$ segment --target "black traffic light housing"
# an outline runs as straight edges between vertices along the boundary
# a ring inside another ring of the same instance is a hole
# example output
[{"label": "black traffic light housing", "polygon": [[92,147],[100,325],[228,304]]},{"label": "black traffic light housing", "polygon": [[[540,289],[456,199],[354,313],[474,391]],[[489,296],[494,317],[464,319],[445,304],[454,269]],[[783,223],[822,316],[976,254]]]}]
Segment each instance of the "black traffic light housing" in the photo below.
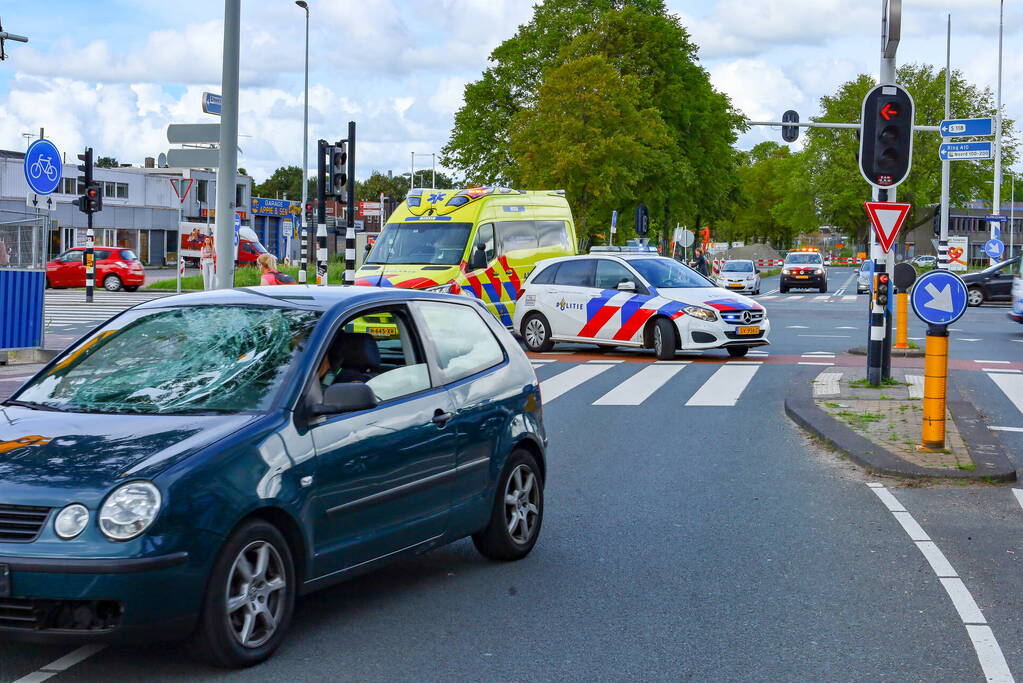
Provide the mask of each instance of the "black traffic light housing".
[{"label": "black traffic light housing", "polygon": [[[798,139],[799,133],[799,126],[782,126],[782,136],[784,141],[789,142],[794,142]],[[782,121],[786,123],[797,123],[800,121],[798,112],[791,110],[787,110],[782,117]]]},{"label": "black traffic light housing", "polygon": [[645,236],[649,230],[649,215],[646,205],[641,203],[637,205],[635,213],[635,233],[641,237]]},{"label": "black traffic light housing", "polygon": [[896,85],[880,85],[871,90],[864,99],[861,118],[862,132],[860,141],[859,162],[861,173],[868,183],[876,187],[884,188],[897,186],[905,179],[911,169],[914,114],[914,101],[906,90]]},{"label": "black traffic light housing", "polygon": [[80,174],[77,178],[77,185],[83,186],[83,193],[78,199],[76,203],[80,211],[87,214],[93,213],[101,209],[102,205],[101,198],[101,186],[99,192],[100,192],[98,208],[92,208],[98,205],[93,203],[89,193],[89,189],[98,187],[93,178],[93,148],[87,147],[83,153],[77,155],[78,159],[83,162],[76,166]]},{"label": "black traffic light housing", "polygon": [[93,182],[86,185],[85,192],[81,200],[85,205],[84,213],[95,213],[102,210],[102,184],[97,182]]},{"label": "black traffic light housing", "polygon": [[311,201],[307,201],[304,206],[305,216],[305,225],[309,226],[315,224],[314,209],[314,203]]},{"label": "black traffic light housing", "polygon": [[884,273],[876,273],[874,276],[874,285],[873,294],[876,305],[882,308],[887,308],[890,292],[890,275],[886,272]]},{"label": "black traffic light housing", "polygon": [[343,201],[347,195],[346,187],[348,182],[347,167],[348,155],[346,141],[339,141],[325,147],[326,179],[326,196]]}]

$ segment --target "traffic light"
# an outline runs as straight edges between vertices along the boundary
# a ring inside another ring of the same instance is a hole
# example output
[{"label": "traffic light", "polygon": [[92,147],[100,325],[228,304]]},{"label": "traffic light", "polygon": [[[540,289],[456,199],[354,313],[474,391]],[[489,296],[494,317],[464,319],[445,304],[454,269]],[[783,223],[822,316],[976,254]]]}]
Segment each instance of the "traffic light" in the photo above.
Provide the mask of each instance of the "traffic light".
[{"label": "traffic light", "polygon": [[894,187],[901,183],[907,176],[911,167],[914,113],[914,103],[909,93],[898,85],[880,85],[871,90],[864,99],[862,110],[862,130],[859,159],[861,173],[868,183],[880,188]]},{"label": "traffic light", "polygon": [[79,200],[79,207],[81,211],[88,214],[95,213],[102,210],[102,184],[94,181],[86,185],[85,192]]},{"label": "traffic light", "polygon": [[[782,126],[782,138],[787,142],[794,142],[798,139],[799,131],[799,126]],[[799,123],[799,113],[793,110],[787,110],[782,117],[782,121],[786,123]]]},{"label": "traffic light", "polygon": [[314,205],[312,201],[307,201],[304,206],[305,212],[305,225],[309,226],[314,224]]},{"label": "traffic light", "polygon": [[346,141],[338,141],[334,145],[326,147],[326,167],[327,173],[326,196],[342,199],[346,196],[346,186],[348,181],[347,170],[347,162],[348,158]]},{"label": "traffic light", "polygon": [[85,190],[93,185],[93,148],[87,147],[83,153],[76,155],[82,163],[76,166],[80,174],[77,178],[77,185],[83,187],[83,194],[77,199],[77,204],[80,211],[84,213],[90,213],[87,194],[84,194]]},{"label": "traffic light", "polygon": [[875,304],[879,307],[887,309],[890,292],[890,277],[888,273],[877,273],[874,277],[874,286],[873,293]]},{"label": "traffic light", "polygon": [[649,227],[649,217],[647,207],[642,203],[637,205],[635,213],[635,230],[636,234],[642,237],[648,233]]}]

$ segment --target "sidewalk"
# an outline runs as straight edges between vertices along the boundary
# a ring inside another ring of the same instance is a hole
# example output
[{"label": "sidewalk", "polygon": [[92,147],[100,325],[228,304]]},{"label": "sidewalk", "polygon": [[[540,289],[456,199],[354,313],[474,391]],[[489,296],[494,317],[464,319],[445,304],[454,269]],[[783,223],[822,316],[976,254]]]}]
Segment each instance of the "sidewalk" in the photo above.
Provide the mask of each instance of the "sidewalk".
[{"label": "sidewalk", "polygon": [[920,450],[923,403],[923,370],[919,368],[892,368],[892,382],[875,389],[866,383],[866,368],[854,367],[830,368],[820,373],[810,382],[794,383],[786,396],[785,409],[790,418],[871,472],[906,477],[979,479],[987,481],[1013,481],[1016,477],[1015,470],[996,436],[990,433],[976,408],[964,397],[959,395],[950,379],[947,391],[945,448],[934,453]]}]

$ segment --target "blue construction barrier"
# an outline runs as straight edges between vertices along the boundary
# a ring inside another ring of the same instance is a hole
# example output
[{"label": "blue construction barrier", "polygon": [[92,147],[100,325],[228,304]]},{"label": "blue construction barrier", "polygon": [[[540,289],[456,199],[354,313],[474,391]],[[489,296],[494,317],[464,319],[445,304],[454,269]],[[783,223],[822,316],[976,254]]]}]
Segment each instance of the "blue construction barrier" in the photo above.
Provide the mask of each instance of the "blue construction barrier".
[{"label": "blue construction barrier", "polygon": [[45,270],[26,270],[0,269],[0,350],[41,347],[43,342],[43,316],[45,277]]}]

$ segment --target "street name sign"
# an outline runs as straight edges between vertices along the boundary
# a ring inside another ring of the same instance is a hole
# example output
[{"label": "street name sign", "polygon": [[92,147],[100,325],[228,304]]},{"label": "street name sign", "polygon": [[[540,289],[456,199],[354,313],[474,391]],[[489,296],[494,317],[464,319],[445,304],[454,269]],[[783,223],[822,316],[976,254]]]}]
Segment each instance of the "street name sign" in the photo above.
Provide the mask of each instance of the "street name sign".
[{"label": "street name sign", "polygon": [[220,123],[204,123],[202,124],[169,124],[167,130],[167,138],[169,143],[176,144],[202,144],[219,143],[220,137]]},{"label": "street name sign", "polygon": [[983,142],[967,142],[945,143],[940,144],[939,149],[939,157],[942,161],[969,160],[986,160],[992,158],[992,143],[988,141]]},{"label": "street name sign", "polygon": [[983,249],[988,256],[993,259],[1000,259],[1004,253],[1005,247],[1004,243],[999,239],[991,239],[986,242]]},{"label": "street name sign", "polygon": [[215,149],[189,148],[183,149],[174,149],[168,150],[167,157],[167,161],[168,167],[175,168],[217,168],[219,165],[219,150]]},{"label": "street name sign", "polygon": [[222,113],[222,99],[221,95],[208,92],[203,92],[202,97],[202,111],[205,113],[220,116]]},{"label": "street name sign", "polygon": [[61,156],[58,150],[52,142],[43,137],[32,142],[25,154],[24,161],[24,173],[31,191],[39,195],[48,195],[54,192],[59,185],[62,174],[62,165]]},{"label": "street name sign", "polygon": [[989,136],[993,134],[993,122],[991,118],[978,118],[976,119],[944,120],[939,124],[939,130],[942,137]]},{"label": "street name sign", "polygon": [[884,252],[888,253],[893,245],[897,234],[904,223],[912,206],[910,203],[864,201],[864,204],[875,233]]},{"label": "street name sign", "polygon": [[910,299],[914,313],[924,322],[933,325],[949,325],[958,320],[966,311],[968,300],[967,287],[960,276],[945,270],[933,270],[926,273],[917,280],[911,292]]},{"label": "street name sign", "polygon": [[984,220],[988,222],[1007,222],[1009,217],[1005,216],[997,215],[986,215]]}]

